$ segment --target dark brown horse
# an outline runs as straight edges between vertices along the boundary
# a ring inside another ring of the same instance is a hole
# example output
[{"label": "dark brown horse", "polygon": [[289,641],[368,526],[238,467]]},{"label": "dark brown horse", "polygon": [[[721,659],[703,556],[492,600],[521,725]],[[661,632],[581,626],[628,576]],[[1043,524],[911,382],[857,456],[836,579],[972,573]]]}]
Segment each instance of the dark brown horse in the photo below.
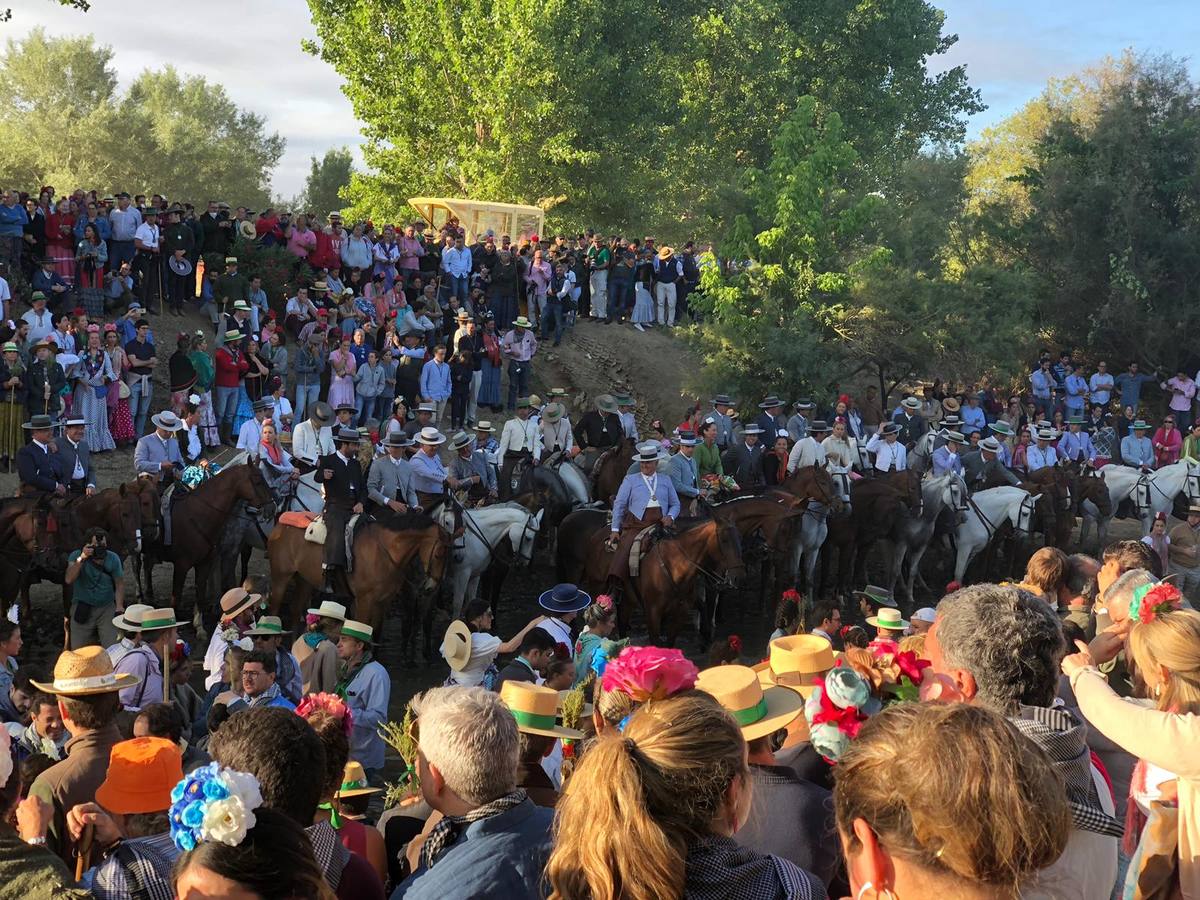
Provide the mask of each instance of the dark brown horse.
[{"label": "dark brown horse", "polygon": [[632,462],[635,452],[635,442],[631,439],[625,439],[621,444],[602,453],[596,464],[592,493],[593,499],[610,506],[618,492]]},{"label": "dark brown horse", "polygon": [[[241,464],[227,467],[211,478],[204,481],[174,502],[170,508],[172,530],[170,546],[164,546],[161,541],[143,542],[145,593],[150,604],[155,604],[152,575],[156,562],[171,562],[173,566],[172,605],[178,610],[183,610],[182,597],[188,573],[195,570],[195,609],[203,618],[203,628],[211,633],[217,622],[216,604],[210,590],[212,569],[217,560],[221,535],[240,501],[271,516],[273,507],[272,495],[257,465]],[[139,592],[142,587],[139,573]],[[139,502],[146,499],[139,495]]]},{"label": "dark brown horse", "polygon": [[[851,511],[848,516],[829,519],[828,534],[822,550],[823,567],[826,572],[833,571],[829,564],[832,554],[837,553],[838,564],[834,591],[839,598],[847,596],[853,583],[865,584],[868,552],[877,541],[892,534],[900,518],[914,515],[914,505],[918,513],[921,505],[918,473],[899,472],[856,480],[850,487]],[[916,501],[912,498],[914,482],[916,486]],[[892,568],[888,559],[885,572]]]},{"label": "dark brown horse", "polygon": [[[775,582],[789,573],[788,561],[794,542],[794,530],[800,518],[806,514],[807,499],[790,493],[775,492],[759,496],[741,496],[721,503],[709,504],[706,508],[716,518],[732,522],[738,529],[747,563],[757,554],[760,562],[760,606],[768,592],[777,593],[776,588],[783,589]],[[752,548],[756,541],[760,550],[756,554]]]},{"label": "dark brown horse", "polygon": [[[618,607],[618,620],[622,633],[628,634],[633,599],[640,598],[645,615],[651,644],[658,644],[665,618],[669,645],[675,642],[686,606],[693,601],[697,577],[703,574],[722,581],[740,576],[744,572],[739,531],[732,522],[709,518],[679,520],[674,533],[661,536],[642,558],[637,576],[626,579],[623,585],[623,600]],[[575,583],[595,593],[605,588],[612,556],[604,544],[609,532],[608,515],[604,510],[582,509],[569,514],[558,530],[558,577],[560,581]]]},{"label": "dark brown horse", "polygon": [[1042,494],[1036,505],[1030,529],[1043,531],[1046,546],[1065,548],[1069,545],[1074,525],[1076,504],[1071,485],[1071,476],[1062,468],[1055,466],[1046,466],[1030,472],[1020,486],[1032,495]]},{"label": "dark brown horse", "polygon": [[[374,627],[377,638],[381,637],[385,618],[392,601],[407,586],[409,591],[427,594],[437,590],[445,573],[449,536],[430,516],[423,513],[409,513],[365,524],[356,533],[353,547],[354,567],[345,586],[351,596],[354,617]],[[267,551],[271,567],[271,612],[276,615],[283,610],[291,622],[301,622],[312,592],[323,587],[323,545],[304,540],[304,529],[277,523],[268,538]],[[426,657],[432,655],[431,604],[423,620]],[[402,642],[410,648],[418,630],[406,623]],[[414,581],[407,572],[414,560],[419,563],[420,573]]]}]

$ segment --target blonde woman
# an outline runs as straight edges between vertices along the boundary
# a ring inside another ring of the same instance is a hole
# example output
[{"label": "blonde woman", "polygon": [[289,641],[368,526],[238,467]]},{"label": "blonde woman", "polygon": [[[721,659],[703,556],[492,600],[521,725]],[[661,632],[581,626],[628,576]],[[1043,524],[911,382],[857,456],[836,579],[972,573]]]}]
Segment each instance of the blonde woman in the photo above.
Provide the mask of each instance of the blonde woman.
[{"label": "blonde woman", "polygon": [[826,454],[828,470],[833,474],[848,473],[854,470],[861,470],[862,464],[858,448],[855,442],[848,436],[846,419],[839,415],[834,421],[831,434],[821,442]]},{"label": "blonde woman", "polygon": [[827,894],[816,877],[782,858],[757,853],[736,843],[732,836],[744,823],[750,808],[750,777],[742,731],[731,715],[710,695],[690,690],[665,699],[648,701],[628,718],[623,730],[606,729],[582,757],[558,804],[554,828],[556,839],[546,870],[550,900],[661,900],[731,896],[730,885],[737,884],[737,897],[823,898]]},{"label": "blonde woman", "polygon": [[838,762],[833,804],[853,897],[869,900],[926,900],[939,897],[960,900],[1017,900],[1024,880],[1054,862],[1065,849],[1072,821],[1065,793],[1049,756],[998,713],[965,704],[908,704],[895,705],[868,719]]},{"label": "blonde woman", "polygon": [[[1131,656],[1152,700],[1138,701],[1119,697],[1094,665],[1083,643],[1077,644],[1081,652],[1066,657],[1061,666],[1070,679],[1080,711],[1092,727],[1139,759],[1133,778],[1131,798],[1144,814],[1152,811],[1149,803],[1178,794],[1178,884],[1184,898],[1200,897],[1200,721],[1200,612],[1179,609],[1183,597],[1171,584],[1161,583],[1136,588],[1128,615],[1133,625],[1127,642]],[[1138,872],[1136,864],[1130,866],[1126,897]]]}]

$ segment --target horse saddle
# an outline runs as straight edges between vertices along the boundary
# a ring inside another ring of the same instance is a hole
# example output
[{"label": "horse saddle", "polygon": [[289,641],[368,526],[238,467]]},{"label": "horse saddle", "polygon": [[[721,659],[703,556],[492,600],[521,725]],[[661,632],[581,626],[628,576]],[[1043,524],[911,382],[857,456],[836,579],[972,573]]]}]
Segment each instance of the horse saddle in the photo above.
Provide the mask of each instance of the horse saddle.
[{"label": "horse saddle", "polygon": [[307,511],[289,511],[281,514],[278,519],[279,523],[291,527],[304,529],[306,541],[323,545],[326,537],[326,527],[322,518],[319,514]]},{"label": "horse saddle", "polygon": [[353,514],[347,522],[344,534],[345,541],[346,561],[346,573],[353,572],[354,562],[354,546],[355,536],[361,525],[367,524],[371,519],[364,514]]},{"label": "horse saddle", "polygon": [[594,460],[586,471],[590,478],[595,479],[598,475],[600,469],[604,462],[617,451],[617,447],[614,446],[603,449],[596,455]]},{"label": "horse saddle", "polygon": [[662,534],[662,530],[657,522],[639,531],[635,537],[630,547],[628,565],[630,576],[636,579],[640,570],[640,563],[642,559],[656,542],[657,538]]}]

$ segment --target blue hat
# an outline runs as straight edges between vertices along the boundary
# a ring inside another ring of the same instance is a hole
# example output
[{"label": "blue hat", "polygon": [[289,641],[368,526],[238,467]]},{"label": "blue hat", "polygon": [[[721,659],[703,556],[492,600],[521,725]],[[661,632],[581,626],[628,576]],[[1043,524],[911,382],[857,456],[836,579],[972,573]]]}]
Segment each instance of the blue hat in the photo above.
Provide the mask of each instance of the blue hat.
[{"label": "blue hat", "polygon": [[588,607],[592,603],[591,596],[579,589],[576,585],[563,583],[555,586],[541,595],[538,602],[541,607],[551,613],[569,613],[578,612]]},{"label": "blue hat", "polygon": [[678,443],[682,446],[697,446],[697,440],[693,432],[689,430],[680,430],[678,436]]}]

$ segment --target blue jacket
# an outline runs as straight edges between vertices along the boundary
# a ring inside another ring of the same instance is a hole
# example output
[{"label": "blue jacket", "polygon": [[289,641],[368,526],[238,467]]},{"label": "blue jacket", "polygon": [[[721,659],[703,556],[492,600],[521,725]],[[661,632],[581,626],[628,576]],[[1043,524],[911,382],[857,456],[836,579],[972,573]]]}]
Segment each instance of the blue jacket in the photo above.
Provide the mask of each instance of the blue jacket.
[{"label": "blue jacket", "polygon": [[107,242],[111,236],[111,227],[107,217],[98,217],[90,220],[85,216],[80,216],[77,220],[74,229],[74,233],[77,241],[82,240],[87,225],[90,224],[96,228],[97,234],[101,242]]},{"label": "blue jacket", "polygon": [[9,237],[21,237],[23,233],[23,228],[29,221],[24,207],[18,203],[10,207],[0,203],[0,236]]},{"label": "blue jacket", "polygon": [[668,459],[667,471],[677,494],[682,497],[694,497],[699,496],[697,467],[694,457],[687,457],[680,453],[676,453]]},{"label": "blue jacket", "polygon": [[59,484],[65,483],[61,459],[40,448],[36,443],[31,442],[18,450],[16,457],[19,480],[22,485],[29,485],[43,492],[53,492]]},{"label": "blue jacket", "polygon": [[[625,476],[613,505],[612,529],[614,533],[620,530],[624,514],[627,510],[640,520],[644,515],[650,496],[641,472]],[[671,479],[666,473],[659,472],[656,481],[657,498],[663,518],[677,518],[680,511],[680,502]]]},{"label": "blue jacket", "polygon": [[450,368],[448,363],[439,363],[432,359],[425,363],[422,369],[420,379],[420,392],[422,397],[428,397],[435,401],[441,401],[449,398],[451,394],[451,385]]},{"label": "blue jacket", "polygon": [[442,854],[432,868],[421,866],[392,893],[391,900],[483,900],[542,900],[542,873],[550,848],[550,830],[554,810],[537,806],[528,798],[519,805],[495,816],[471,823],[461,833],[457,841]]}]

